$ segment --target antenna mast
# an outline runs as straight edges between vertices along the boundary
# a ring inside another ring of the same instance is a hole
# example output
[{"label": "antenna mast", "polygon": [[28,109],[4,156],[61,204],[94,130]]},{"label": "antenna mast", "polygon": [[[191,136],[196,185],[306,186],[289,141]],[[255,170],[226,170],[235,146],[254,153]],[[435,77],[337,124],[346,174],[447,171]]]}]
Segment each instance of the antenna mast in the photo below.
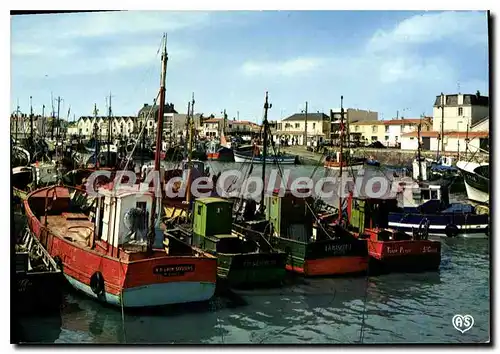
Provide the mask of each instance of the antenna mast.
[{"label": "antenna mast", "polygon": [[[157,174],[160,170],[160,157],[162,138],[165,102],[166,80],[166,75],[168,58],[167,49],[167,36],[165,32],[163,39],[162,64],[162,68],[160,84],[160,98],[157,123],[156,144],[156,151],[154,163],[154,170]],[[157,199],[153,201],[151,211],[151,218],[150,231],[148,237],[148,242],[147,246],[148,252],[152,252],[152,249],[155,238],[155,233],[156,207],[161,201],[161,193],[157,187],[154,192]]]},{"label": "antenna mast", "polygon": [[[341,96],[341,111],[340,132],[340,145],[339,164],[340,168],[339,169],[339,177],[342,185],[342,176],[343,158],[343,154],[344,124],[344,115],[343,100],[343,96]],[[338,218],[338,219],[339,224],[342,218],[342,193],[340,193],[339,197]]]},{"label": "antenna mast", "polygon": [[263,141],[263,157],[262,176],[262,180],[264,184],[261,194],[261,201],[260,208],[262,212],[264,209],[264,195],[266,187],[265,186],[265,171],[267,155],[268,135],[267,137],[268,130],[267,132],[268,126],[268,109],[272,107],[272,106],[273,105],[268,103],[268,93],[266,90],[265,99],[264,109],[263,130],[264,134]]}]

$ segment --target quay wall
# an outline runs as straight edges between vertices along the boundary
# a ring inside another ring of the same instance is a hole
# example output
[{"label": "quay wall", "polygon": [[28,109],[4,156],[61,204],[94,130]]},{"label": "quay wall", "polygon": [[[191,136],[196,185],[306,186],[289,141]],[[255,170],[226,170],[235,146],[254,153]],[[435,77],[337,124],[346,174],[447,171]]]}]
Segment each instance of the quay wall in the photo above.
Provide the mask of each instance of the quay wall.
[{"label": "quay wall", "polygon": [[[354,157],[365,157],[367,158],[371,156],[382,164],[387,165],[396,165],[406,166],[411,164],[416,155],[416,151],[411,150],[389,149],[352,148]],[[301,164],[310,165],[317,165],[323,154],[308,151],[303,147],[290,147],[283,150],[282,151],[288,154],[298,155]],[[473,159],[474,161],[485,162],[489,161],[489,154],[483,153],[474,153],[468,152],[466,157],[465,153],[461,151],[460,156],[461,159]],[[437,151],[421,151],[421,156],[427,158],[436,158]],[[453,156],[454,162],[458,161],[458,153],[451,153],[447,152],[446,156]]]}]

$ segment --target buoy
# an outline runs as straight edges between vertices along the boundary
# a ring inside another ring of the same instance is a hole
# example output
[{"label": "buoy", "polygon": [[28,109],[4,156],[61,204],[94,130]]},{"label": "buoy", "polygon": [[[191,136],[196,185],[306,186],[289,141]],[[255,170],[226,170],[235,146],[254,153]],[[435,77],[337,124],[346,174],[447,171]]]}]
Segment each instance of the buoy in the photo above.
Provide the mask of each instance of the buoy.
[{"label": "buoy", "polygon": [[101,272],[98,271],[93,274],[90,279],[90,285],[92,292],[93,292],[98,296],[103,295],[104,293],[104,280]]},{"label": "buoy", "polygon": [[459,231],[457,226],[452,224],[448,224],[445,229],[445,233],[447,237],[455,237],[458,235]]}]

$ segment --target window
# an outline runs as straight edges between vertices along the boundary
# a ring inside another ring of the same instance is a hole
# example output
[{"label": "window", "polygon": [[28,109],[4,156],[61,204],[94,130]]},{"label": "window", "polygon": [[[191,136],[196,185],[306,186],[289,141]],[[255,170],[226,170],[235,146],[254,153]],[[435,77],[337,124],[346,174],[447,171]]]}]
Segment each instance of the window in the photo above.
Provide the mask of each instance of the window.
[{"label": "window", "polygon": [[385,136],[385,140],[388,141],[389,140],[389,136]]},{"label": "window", "polygon": [[438,199],[438,191],[436,190],[432,190],[430,191],[431,193],[431,199]]},{"label": "window", "polygon": [[398,139],[398,136],[395,136],[395,140],[397,143]]},{"label": "window", "polygon": [[430,198],[430,191],[427,189],[422,189],[421,192],[421,199],[425,200],[429,200]]},{"label": "window", "polygon": [[376,126],[372,126],[372,133],[377,133],[378,131],[378,127]]},{"label": "window", "polygon": [[463,114],[463,108],[462,107],[458,107],[458,116],[462,116]]},{"label": "window", "polygon": [[371,139],[373,141],[377,141],[377,136],[372,136]]},{"label": "window", "polygon": [[410,137],[410,140],[414,140],[414,137]]},{"label": "window", "polygon": [[315,129],[316,125],[316,123],[313,123],[313,129]]},{"label": "window", "polygon": [[385,132],[388,133],[389,131],[389,126],[385,126]]},{"label": "window", "polygon": [[295,123],[295,128],[300,128],[300,123]]},{"label": "window", "polygon": [[359,130],[359,126],[355,126],[355,132],[358,132]]},{"label": "window", "polygon": [[230,124],[227,126],[231,129],[232,128],[232,124]]}]

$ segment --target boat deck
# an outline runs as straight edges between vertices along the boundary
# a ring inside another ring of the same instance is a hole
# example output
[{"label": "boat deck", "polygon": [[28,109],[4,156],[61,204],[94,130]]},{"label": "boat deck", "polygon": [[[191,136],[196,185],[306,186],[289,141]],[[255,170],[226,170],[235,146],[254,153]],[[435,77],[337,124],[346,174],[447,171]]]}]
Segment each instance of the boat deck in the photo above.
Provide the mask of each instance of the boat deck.
[{"label": "boat deck", "polygon": [[[47,218],[48,223],[47,226],[54,235],[59,236],[83,246],[89,246],[91,236],[94,231],[94,225],[85,214],[75,213],[63,213],[60,215],[48,215]],[[46,222],[44,215],[41,219],[42,225]]]}]

